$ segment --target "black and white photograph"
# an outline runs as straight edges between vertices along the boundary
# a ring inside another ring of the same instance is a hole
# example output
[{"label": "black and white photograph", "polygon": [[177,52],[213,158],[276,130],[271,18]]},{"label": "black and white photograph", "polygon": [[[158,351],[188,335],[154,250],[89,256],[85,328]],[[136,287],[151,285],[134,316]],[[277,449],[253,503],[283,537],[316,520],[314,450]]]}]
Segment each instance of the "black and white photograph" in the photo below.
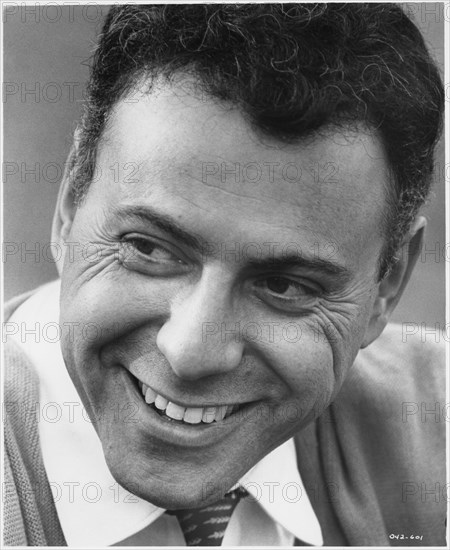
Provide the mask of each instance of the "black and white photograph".
[{"label": "black and white photograph", "polygon": [[2,453],[1,545],[5,547],[316,547],[449,547],[448,454],[450,414],[448,356],[450,329],[446,283],[450,254],[446,210],[450,155],[448,151],[450,4],[445,2],[104,2],[58,1],[2,2]]}]

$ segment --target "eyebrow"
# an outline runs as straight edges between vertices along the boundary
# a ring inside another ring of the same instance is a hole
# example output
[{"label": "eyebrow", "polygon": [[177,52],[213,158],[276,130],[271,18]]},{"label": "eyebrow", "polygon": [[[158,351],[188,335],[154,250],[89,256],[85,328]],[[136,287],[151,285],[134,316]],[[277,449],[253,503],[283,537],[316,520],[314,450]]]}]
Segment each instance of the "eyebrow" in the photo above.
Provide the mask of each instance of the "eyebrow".
[{"label": "eyebrow", "polygon": [[[156,211],[150,207],[134,206],[126,206],[119,208],[115,208],[113,212],[115,216],[127,220],[137,219],[146,224],[150,224],[159,229],[177,241],[192,249],[196,252],[203,255],[211,255],[211,243],[184,230],[178,224],[172,216]],[[337,278],[342,284],[351,279],[351,272],[344,266],[332,260],[318,257],[307,257],[300,254],[286,254],[279,258],[275,257],[249,259],[247,267],[253,270],[270,269],[283,271],[291,268],[300,268]]]},{"label": "eyebrow", "polygon": [[134,206],[128,206],[124,208],[118,208],[114,210],[114,215],[126,220],[138,219],[145,224],[150,224],[169,235],[175,240],[180,242],[191,248],[195,251],[204,253],[205,249],[205,243],[200,239],[182,229],[171,216],[166,215],[156,211],[148,207]]},{"label": "eyebrow", "polygon": [[275,270],[286,270],[290,268],[301,268],[310,271],[318,272],[338,279],[342,282],[346,282],[351,279],[351,272],[345,267],[337,263],[330,260],[316,257],[312,258],[307,257],[300,254],[285,255],[281,258],[254,259],[249,261],[250,267],[256,269],[264,267],[269,267]]}]

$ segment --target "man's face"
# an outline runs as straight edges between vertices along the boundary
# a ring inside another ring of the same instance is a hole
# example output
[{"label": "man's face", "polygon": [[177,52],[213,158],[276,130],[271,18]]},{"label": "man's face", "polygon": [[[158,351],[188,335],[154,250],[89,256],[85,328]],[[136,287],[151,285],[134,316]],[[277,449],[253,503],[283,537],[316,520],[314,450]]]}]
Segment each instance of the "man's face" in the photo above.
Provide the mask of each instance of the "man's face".
[{"label": "man's face", "polygon": [[[367,133],[332,133],[299,145],[289,145],[257,136],[240,112],[199,96],[186,94],[175,84],[117,104],[97,156],[97,173],[85,200],[74,214],[70,235],[62,277],[61,322],[72,328],[63,339],[63,353],[67,367],[101,440],[109,468],[119,483],[151,502],[167,508],[198,506],[217,499],[259,460],[322,412],[338,391],[362,343],[375,299],[377,263],[381,249],[386,165],[380,143]],[[156,398],[156,406],[145,401],[141,384],[149,387],[148,402]]]}]

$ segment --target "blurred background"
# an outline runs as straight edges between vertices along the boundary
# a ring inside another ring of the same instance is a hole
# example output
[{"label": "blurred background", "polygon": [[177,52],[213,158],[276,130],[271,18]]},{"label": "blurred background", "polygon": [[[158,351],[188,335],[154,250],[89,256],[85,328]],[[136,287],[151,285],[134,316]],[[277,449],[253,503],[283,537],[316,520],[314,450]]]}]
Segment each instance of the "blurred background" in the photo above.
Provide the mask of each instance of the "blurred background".
[{"label": "blurred background", "polygon": [[[16,4],[4,7],[4,161],[3,165],[4,261],[4,292],[5,300],[57,277],[56,269],[51,257],[49,246],[52,217],[66,157],[69,151],[74,129],[82,111],[85,84],[89,74],[88,60],[109,6],[103,4],[69,5],[59,6],[54,3],[39,6]],[[426,243],[413,277],[394,315],[394,320],[401,322],[414,322],[443,327],[445,323],[445,258],[450,258],[450,250],[445,257],[444,182],[445,174],[444,147],[441,141],[436,154],[433,195],[423,211],[429,221]],[[404,4],[422,31],[432,53],[443,73],[444,61],[444,22],[443,3],[425,2]]]}]

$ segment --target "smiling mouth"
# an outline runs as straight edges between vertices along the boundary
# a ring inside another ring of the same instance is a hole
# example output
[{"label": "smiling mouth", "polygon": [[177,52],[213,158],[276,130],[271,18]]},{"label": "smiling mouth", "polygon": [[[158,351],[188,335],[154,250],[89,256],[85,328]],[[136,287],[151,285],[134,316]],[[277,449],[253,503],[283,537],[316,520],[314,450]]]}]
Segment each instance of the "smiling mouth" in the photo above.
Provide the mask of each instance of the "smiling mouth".
[{"label": "smiling mouth", "polygon": [[142,382],[138,380],[138,385],[146,403],[156,411],[161,416],[170,421],[175,421],[188,424],[210,424],[213,422],[220,422],[227,418],[234,413],[241,409],[243,405],[236,404],[234,405],[223,405],[195,407],[186,407],[170,401]]}]

